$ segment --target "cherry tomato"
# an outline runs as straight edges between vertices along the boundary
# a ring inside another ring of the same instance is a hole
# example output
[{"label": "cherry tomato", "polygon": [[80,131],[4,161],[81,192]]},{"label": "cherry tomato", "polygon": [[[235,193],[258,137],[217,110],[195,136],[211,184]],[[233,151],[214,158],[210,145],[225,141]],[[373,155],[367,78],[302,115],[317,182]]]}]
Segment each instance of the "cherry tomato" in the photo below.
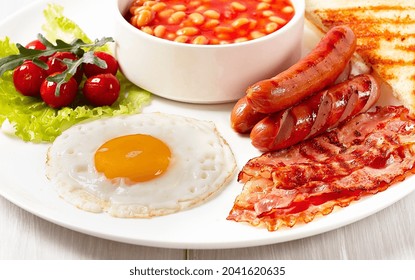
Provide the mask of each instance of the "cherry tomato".
[{"label": "cherry tomato", "polygon": [[30,42],[24,47],[28,49],[42,50],[46,50],[46,46],[39,40],[34,40]]},{"label": "cherry tomato", "polygon": [[59,95],[56,95],[55,93],[57,85],[55,82],[49,81],[45,79],[41,86],[40,90],[40,94],[43,101],[51,107],[56,109],[68,106],[75,100],[77,93],[78,88],[78,84],[73,76],[69,81],[61,85]]},{"label": "cherry tomato", "polygon": [[92,105],[97,106],[104,106],[108,105],[109,106],[113,104],[117,99],[119,95],[120,89],[120,85],[118,79],[112,74],[99,74],[95,76],[89,77],[85,82],[83,89],[83,93],[85,97]]},{"label": "cherry tomato", "polygon": [[75,60],[77,59],[76,55],[70,52],[57,52],[49,58],[47,63],[48,65],[48,70],[47,70],[49,75],[59,72],[63,72],[67,69],[67,65],[61,61],[65,59]]},{"label": "cherry tomato", "polygon": [[97,51],[93,54],[97,57],[105,61],[107,65],[107,68],[100,68],[98,65],[86,63],[84,66],[84,72],[87,77],[96,76],[94,75],[109,73],[115,75],[116,75],[117,72],[119,67],[118,64],[117,60],[110,54],[105,52],[99,51]]},{"label": "cherry tomato", "polygon": [[[30,42],[25,46],[27,49],[40,50],[46,50],[46,46],[40,41],[39,40],[35,40]],[[49,56],[42,56],[38,58],[47,63]]]},{"label": "cherry tomato", "polygon": [[[49,58],[47,62],[48,68],[47,72],[49,76],[55,73],[59,73],[64,71],[67,69],[67,65],[61,61],[65,60],[63,59],[77,60],[78,58],[74,53],[68,52],[56,52],[55,54],[50,57]],[[76,80],[78,83],[81,81],[83,73],[81,68],[78,68],[74,76]]]},{"label": "cherry tomato", "polygon": [[13,80],[16,90],[22,94],[26,96],[39,96],[40,90],[41,85],[47,76],[47,74],[45,70],[36,65],[31,61],[25,61],[21,66],[16,67],[13,73]]}]

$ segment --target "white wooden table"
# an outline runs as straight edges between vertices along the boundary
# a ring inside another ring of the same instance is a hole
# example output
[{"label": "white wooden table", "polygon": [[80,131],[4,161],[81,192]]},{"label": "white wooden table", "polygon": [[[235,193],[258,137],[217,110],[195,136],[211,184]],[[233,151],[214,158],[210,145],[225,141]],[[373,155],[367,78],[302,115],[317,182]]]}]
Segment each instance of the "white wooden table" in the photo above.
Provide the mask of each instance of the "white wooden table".
[{"label": "white wooden table", "polygon": [[[111,260],[120,259],[262,259],[295,259],[299,260],[310,259],[322,260],[329,259],[415,259],[415,193],[413,193],[382,211],[367,218],[344,227],[326,233],[295,241],[266,246],[236,249],[212,250],[189,250],[167,249],[139,246],[110,241],[90,236],[70,230],[46,221],[23,210],[0,196],[0,259],[27,260],[40,259],[56,259],[60,260],[71,259],[81,260],[86,259],[107,259]],[[0,15],[1,19],[18,10],[24,5],[33,2],[30,0],[0,0]]]}]

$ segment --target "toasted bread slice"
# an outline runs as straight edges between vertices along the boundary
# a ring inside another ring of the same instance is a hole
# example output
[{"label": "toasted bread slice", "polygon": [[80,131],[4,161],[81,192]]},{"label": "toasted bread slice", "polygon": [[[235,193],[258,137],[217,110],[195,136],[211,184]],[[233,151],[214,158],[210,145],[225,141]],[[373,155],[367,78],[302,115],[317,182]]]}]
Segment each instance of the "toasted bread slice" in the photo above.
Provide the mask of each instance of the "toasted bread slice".
[{"label": "toasted bread slice", "polygon": [[410,0],[306,0],[306,19],[323,32],[336,25],[347,24],[354,30],[358,39],[356,52],[361,56],[363,60],[371,66],[377,75],[390,85],[392,92],[398,100],[409,109],[411,114],[415,116],[415,1]]}]

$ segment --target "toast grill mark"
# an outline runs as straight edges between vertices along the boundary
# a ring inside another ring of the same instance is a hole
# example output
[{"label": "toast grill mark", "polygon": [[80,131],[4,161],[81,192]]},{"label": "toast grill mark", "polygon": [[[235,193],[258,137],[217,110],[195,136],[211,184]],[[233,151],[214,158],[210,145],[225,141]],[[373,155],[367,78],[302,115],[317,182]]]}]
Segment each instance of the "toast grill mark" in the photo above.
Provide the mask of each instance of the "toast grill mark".
[{"label": "toast grill mark", "polygon": [[[323,26],[331,26],[345,24],[351,26],[358,38],[358,51],[371,50],[379,48],[381,42],[390,43],[394,49],[404,51],[415,51],[415,18],[411,18],[411,14],[415,13],[415,9],[408,9],[407,7],[387,6],[376,6],[378,7],[352,8],[337,10],[316,10],[315,13],[321,15]],[[379,58],[379,61],[395,61],[400,62],[396,59]],[[403,64],[408,63],[412,63],[415,59],[409,60],[401,60]],[[369,9],[372,16],[367,15]]]}]

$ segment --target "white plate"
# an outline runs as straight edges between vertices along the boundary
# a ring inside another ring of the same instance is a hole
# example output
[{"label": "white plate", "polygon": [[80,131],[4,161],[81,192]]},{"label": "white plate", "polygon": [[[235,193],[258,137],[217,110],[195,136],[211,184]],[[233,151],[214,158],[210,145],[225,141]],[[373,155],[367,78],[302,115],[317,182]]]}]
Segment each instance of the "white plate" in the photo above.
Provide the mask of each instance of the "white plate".
[{"label": "white plate", "polygon": [[[414,177],[393,186],[381,193],[361,200],[345,208],[338,210],[327,216],[319,218],[308,224],[296,226],[290,229],[282,229],[271,233],[262,228],[257,228],[244,224],[225,220],[232,207],[235,197],[240,193],[242,186],[234,179],[230,185],[212,200],[196,208],[176,214],[150,219],[125,219],[113,218],[106,214],[95,214],[82,211],[67,203],[58,197],[53,186],[49,183],[44,174],[45,155],[48,145],[41,145],[26,143],[0,134],[0,194],[13,203],[30,212],[49,221],[73,230],[99,237],[134,244],[159,247],[174,248],[205,249],[245,247],[277,243],[307,237],[341,227],[373,214],[403,198],[415,189]],[[238,136],[230,129],[229,116],[233,104],[219,105],[192,105],[173,102],[155,97],[151,105],[145,108],[145,112],[158,111],[177,114],[214,121],[221,133],[231,146],[236,156],[239,169],[251,158],[259,154],[250,144],[249,139]],[[76,21],[92,39],[104,36],[112,36],[111,19],[109,15],[111,1],[90,0],[86,1],[60,0],[56,1],[65,7],[65,15]],[[42,12],[48,1],[40,1],[29,6],[0,23],[0,39],[9,36],[13,42],[25,43],[35,38],[44,22]]]}]

